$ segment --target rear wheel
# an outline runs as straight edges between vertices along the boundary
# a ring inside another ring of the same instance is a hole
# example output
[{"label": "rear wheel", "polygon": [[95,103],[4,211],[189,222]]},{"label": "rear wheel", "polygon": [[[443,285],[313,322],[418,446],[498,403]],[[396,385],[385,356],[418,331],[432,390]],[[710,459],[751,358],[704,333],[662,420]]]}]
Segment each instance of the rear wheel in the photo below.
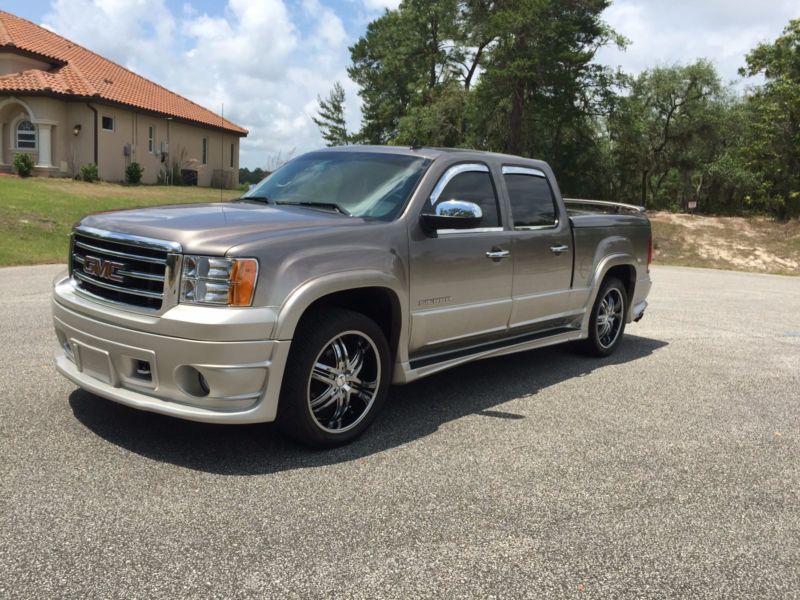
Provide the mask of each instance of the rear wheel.
[{"label": "rear wheel", "polygon": [[617,348],[621,341],[625,328],[625,320],[627,312],[627,293],[625,287],[619,279],[611,277],[605,280],[598,294],[591,312],[589,327],[589,338],[583,341],[583,349],[590,355],[602,357],[611,355]]},{"label": "rear wheel", "polygon": [[382,330],[374,321],[357,312],[341,309],[327,309],[312,314],[303,320],[295,335],[284,377],[279,408],[278,423],[284,432],[301,443],[317,447],[330,447],[347,443],[356,438],[371,424],[385,399],[390,381],[389,348]]}]

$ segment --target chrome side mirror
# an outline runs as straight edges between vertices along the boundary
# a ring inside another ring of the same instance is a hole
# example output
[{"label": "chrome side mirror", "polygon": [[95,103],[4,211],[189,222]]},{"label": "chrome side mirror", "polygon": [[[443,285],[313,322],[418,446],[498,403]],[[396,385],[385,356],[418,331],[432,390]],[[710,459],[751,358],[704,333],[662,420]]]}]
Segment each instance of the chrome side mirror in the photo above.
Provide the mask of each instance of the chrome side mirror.
[{"label": "chrome side mirror", "polygon": [[434,208],[433,213],[422,213],[421,220],[424,227],[429,230],[450,229],[471,229],[479,226],[483,217],[481,208],[476,204],[472,202],[457,200],[452,199],[438,203]]}]

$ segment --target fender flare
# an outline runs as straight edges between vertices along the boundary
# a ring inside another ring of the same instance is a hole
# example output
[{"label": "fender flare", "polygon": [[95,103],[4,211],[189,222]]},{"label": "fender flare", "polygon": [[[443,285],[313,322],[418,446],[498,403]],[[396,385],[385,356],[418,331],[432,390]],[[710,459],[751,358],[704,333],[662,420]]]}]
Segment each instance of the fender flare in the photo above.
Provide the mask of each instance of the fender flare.
[{"label": "fender flare", "polygon": [[363,288],[385,288],[397,297],[400,308],[400,323],[398,361],[406,352],[402,340],[407,337],[408,317],[408,302],[404,288],[396,278],[384,272],[372,270],[358,269],[349,271],[333,273],[316,277],[306,281],[294,289],[279,308],[273,331],[272,338],[278,340],[291,340],[300,320],[310,306],[319,299],[334,293]]},{"label": "fender flare", "polygon": [[[582,329],[582,337],[588,336],[588,331],[591,312],[602,284],[609,270],[618,266],[626,266],[631,267],[637,272],[637,260],[633,255],[626,253],[616,253],[605,257],[600,261],[595,269],[592,281],[591,290],[586,304],[585,311],[586,316],[583,320]],[[629,300],[626,310],[626,323],[631,321],[631,308]]]}]

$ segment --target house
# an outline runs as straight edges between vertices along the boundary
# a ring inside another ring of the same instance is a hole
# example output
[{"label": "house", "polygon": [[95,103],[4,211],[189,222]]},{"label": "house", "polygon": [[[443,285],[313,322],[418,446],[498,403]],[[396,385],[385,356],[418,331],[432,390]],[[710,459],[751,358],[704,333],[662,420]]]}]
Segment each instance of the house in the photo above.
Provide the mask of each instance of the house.
[{"label": "house", "polygon": [[167,182],[181,172],[185,181],[203,186],[238,185],[239,143],[248,131],[195,103],[31,22],[0,10],[0,171],[12,172],[15,153],[31,154],[35,164],[34,174],[44,176],[72,176],[85,164],[96,163],[101,180],[124,181],[126,166],[135,161],[144,168],[143,183]]}]

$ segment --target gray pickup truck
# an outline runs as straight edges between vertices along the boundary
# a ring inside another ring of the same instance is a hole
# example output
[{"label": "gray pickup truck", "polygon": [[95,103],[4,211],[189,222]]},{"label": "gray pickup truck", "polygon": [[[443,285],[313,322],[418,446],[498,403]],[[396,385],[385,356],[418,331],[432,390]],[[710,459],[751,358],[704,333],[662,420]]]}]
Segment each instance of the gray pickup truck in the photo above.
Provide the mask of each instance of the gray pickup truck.
[{"label": "gray pickup truck", "polygon": [[476,151],[355,146],[311,152],[292,160],[234,202],[156,207],[90,215],[75,225],[71,237],[68,271],[55,279],[52,309],[58,343],[57,370],[83,389],[128,406],[185,419],[218,423],[278,422],[283,431],[306,444],[324,447],[349,442],[366,429],[378,413],[391,383],[401,384],[474,360],[574,341],[591,354],[606,357],[619,346],[627,323],[642,318],[650,288],[651,228],[639,207],[590,201],[564,201],[550,167],[542,161]]}]

